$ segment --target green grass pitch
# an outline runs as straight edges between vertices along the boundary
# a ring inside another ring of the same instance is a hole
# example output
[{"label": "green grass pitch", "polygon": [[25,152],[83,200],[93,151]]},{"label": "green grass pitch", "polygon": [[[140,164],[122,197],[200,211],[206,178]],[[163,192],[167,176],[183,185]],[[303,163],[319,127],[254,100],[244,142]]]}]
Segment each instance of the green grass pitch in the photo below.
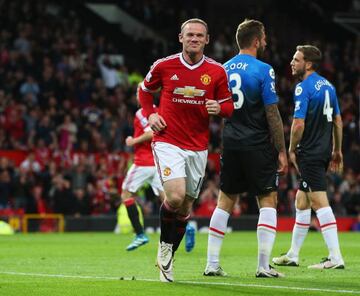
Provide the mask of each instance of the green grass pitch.
[{"label": "green grass pitch", "polygon": [[[308,270],[307,265],[315,263],[328,254],[320,233],[309,233],[301,253],[300,267],[283,267],[277,268],[286,274],[286,278],[278,279],[255,279],[257,255],[256,232],[235,232],[226,235],[222,250],[221,265],[231,275],[226,278],[216,278],[202,276],[206,261],[207,234],[197,234],[195,249],[190,253],[186,253],[182,244],[175,258],[175,283],[160,283],[158,270],[154,267],[158,240],[158,234],[151,235],[150,243],[132,252],[126,252],[125,247],[133,237],[129,235],[117,235],[110,233],[21,234],[0,237],[0,295],[8,296],[53,295],[125,295],[167,295],[171,296],[184,295],[188,296],[197,295],[288,295],[360,295],[360,233],[340,233],[340,242],[346,265],[346,270]],[[290,244],[291,233],[278,233],[272,255],[278,255],[287,250]],[[137,280],[130,280],[134,275]],[[119,280],[122,276],[126,280]]]}]

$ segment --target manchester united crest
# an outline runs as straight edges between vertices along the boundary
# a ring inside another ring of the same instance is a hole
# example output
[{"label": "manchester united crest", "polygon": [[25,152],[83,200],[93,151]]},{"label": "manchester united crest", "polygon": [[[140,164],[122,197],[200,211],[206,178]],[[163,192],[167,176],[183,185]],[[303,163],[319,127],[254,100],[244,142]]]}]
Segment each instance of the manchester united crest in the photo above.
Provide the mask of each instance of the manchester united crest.
[{"label": "manchester united crest", "polygon": [[163,172],[164,176],[166,176],[166,177],[170,175],[171,173],[171,169],[168,167],[166,167]]},{"label": "manchester united crest", "polygon": [[205,85],[209,85],[211,81],[211,77],[207,74],[203,74],[200,78],[201,82]]}]

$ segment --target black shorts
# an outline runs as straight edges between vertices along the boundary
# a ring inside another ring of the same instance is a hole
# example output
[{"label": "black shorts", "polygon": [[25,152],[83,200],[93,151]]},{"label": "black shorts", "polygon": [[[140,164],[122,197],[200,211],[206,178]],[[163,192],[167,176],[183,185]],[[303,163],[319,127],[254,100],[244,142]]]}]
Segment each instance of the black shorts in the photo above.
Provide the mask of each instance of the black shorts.
[{"label": "black shorts", "polygon": [[327,186],[326,173],[329,163],[330,159],[324,160],[313,160],[305,159],[301,157],[297,157],[297,161],[300,173],[301,174],[300,179],[299,189],[304,192],[327,191]]},{"label": "black shorts", "polygon": [[264,149],[260,150],[243,151],[235,150],[224,150],[221,157],[220,189],[224,192],[230,194],[234,194],[248,192],[257,195],[262,195],[271,192],[276,191],[278,186],[277,161],[277,153],[272,149]]}]

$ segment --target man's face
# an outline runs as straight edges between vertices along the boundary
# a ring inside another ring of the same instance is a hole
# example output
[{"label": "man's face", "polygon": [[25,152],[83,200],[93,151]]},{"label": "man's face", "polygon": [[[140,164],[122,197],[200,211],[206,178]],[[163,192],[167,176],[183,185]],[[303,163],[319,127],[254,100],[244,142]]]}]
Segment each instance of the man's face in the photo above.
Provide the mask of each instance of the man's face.
[{"label": "man's face", "polygon": [[204,25],[200,23],[189,23],[187,24],[186,24],[182,31],[179,35],[179,40],[183,45],[183,50],[189,54],[190,55],[195,55],[201,53],[203,53],[205,45],[209,43],[209,36],[206,31],[206,29]]},{"label": "man's face", "polygon": [[296,51],[290,64],[291,65],[292,73],[293,76],[301,78],[305,75],[306,71],[306,61],[304,60],[304,56],[302,52],[298,51]]},{"label": "man's face", "polygon": [[267,43],[266,42],[266,36],[264,30],[262,33],[261,39],[259,40],[258,41],[257,56],[260,57],[264,55],[262,54],[264,54]]}]

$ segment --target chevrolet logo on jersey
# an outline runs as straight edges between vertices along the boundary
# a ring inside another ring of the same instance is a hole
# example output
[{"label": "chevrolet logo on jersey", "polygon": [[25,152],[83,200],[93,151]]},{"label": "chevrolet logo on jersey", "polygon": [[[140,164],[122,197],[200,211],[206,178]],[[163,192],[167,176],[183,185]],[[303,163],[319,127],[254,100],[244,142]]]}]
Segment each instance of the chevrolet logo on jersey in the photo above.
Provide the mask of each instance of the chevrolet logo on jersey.
[{"label": "chevrolet logo on jersey", "polygon": [[180,87],[175,88],[174,92],[173,93],[175,94],[182,95],[186,98],[189,98],[200,97],[204,96],[206,91],[204,90],[194,88],[196,87],[190,86],[185,86],[184,88]]}]

